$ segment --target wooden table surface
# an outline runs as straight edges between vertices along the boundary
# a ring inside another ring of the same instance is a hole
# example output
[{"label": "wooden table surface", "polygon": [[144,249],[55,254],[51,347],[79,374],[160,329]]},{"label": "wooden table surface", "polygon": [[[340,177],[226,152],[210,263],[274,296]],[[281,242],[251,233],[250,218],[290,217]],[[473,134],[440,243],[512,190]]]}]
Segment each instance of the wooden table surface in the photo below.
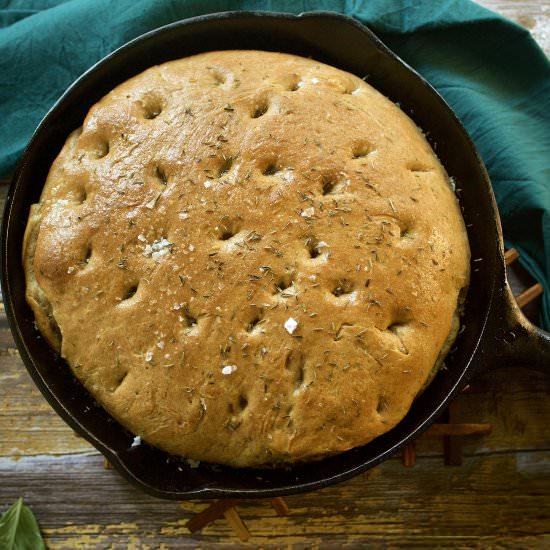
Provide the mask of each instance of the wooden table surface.
[{"label": "wooden table surface", "polygon": [[[459,396],[454,405],[455,422],[490,422],[493,427],[491,435],[464,438],[464,464],[459,467],[444,466],[442,438],[423,436],[416,442],[418,458],[415,468],[404,468],[398,456],[348,482],[315,492],[285,498],[292,512],[286,517],[278,517],[265,501],[246,501],[238,509],[252,534],[247,546],[267,548],[429,548],[550,548],[550,379],[530,370],[502,370],[477,381],[473,392]],[[2,309],[0,313],[0,512],[22,495],[35,512],[49,548],[77,549],[82,548],[233,548],[242,546],[224,520],[215,522],[198,534],[190,535],[184,524],[208,504],[200,501],[180,503],[160,501],[131,488],[115,471],[104,469],[102,456],[84,440],[77,437],[52,410],[30,380],[15,347]],[[528,27],[546,52],[550,52],[550,2],[533,0],[483,0],[483,4]],[[7,182],[0,183],[0,195],[5,197]]]}]

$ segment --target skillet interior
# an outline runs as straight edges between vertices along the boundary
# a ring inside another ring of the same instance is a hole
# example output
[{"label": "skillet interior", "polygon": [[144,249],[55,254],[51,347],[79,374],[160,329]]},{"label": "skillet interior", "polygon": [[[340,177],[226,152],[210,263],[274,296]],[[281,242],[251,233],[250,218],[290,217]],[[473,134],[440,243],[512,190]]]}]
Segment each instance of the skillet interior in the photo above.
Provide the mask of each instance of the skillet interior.
[{"label": "skillet interior", "polygon": [[[427,83],[386,49],[371,33],[351,19],[333,14],[319,13],[300,16],[242,13],[200,17],[173,24],[145,35],[116,51],[85,74],[67,91],[37,129],[17,171],[8,197],[2,228],[2,273],[7,313],[14,335],[27,369],[48,401],[65,420],[107,456],[116,468],[132,482],[149,493],[163,498],[262,497],[311,490],[346,479],[382,461],[435,420],[453,394],[460,388],[476,366],[475,353],[490,313],[493,294],[504,285],[501,236],[497,210],[486,171],[465,131],[448,107]],[[230,468],[202,466],[194,469],[146,445],[130,448],[133,437],[96,404],[65,364],[38,335],[31,312],[24,299],[24,275],[21,260],[22,240],[30,205],[38,199],[49,168],[69,133],[80,124],[90,107],[116,85],[154,64],[209,50],[234,48],[282,51],[311,57],[364,77],[374,86],[402,107],[425,132],[447,170],[456,182],[468,232],[472,257],[484,260],[474,264],[464,320],[464,328],[447,363],[448,368],[438,374],[426,391],[416,400],[405,419],[394,429],[365,446],[314,464],[272,471],[234,470]]]}]

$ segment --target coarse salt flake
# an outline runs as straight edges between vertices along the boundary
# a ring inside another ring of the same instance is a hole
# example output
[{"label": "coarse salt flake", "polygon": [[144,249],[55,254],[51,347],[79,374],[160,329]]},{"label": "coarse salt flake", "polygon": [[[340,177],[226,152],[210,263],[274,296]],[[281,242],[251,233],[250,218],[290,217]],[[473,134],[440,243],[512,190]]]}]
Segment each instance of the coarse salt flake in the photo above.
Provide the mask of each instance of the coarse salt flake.
[{"label": "coarse salt flake", "polygon": [[141,438],[140,436],[135,436],[131,445],[131,448],[137,447],[137,446],[141,445]]},{"label": "coarse salt flake", "polygon": [[150,351],[149,351],[145,353],[145,361],[150,363],[153,357],[153,353]]},{"label": "coarse salt flake", "polygon": [[159,240],[154,242],[152,246],[154,250],[160,250],[166,247],[171,245],[171,244],[168,240],[163,237]]},{"label": "coarse salt flake", "polygon": [[[289,183],[293,181],[294,180],[294,176],[291,170],[285,170],[282,174],[282,178],[285,182]],[[278,198],[281,196],[278,194],[277,193],[276,198]]]},{"label": "coarse salt flake", "polygon": [[231,374],[237,370],[237,366],[235,365],[227,365],[223,367],[221,372],[222,372],[223,375],[227,375]]},{"label": "coarse salt flake", "polygon": [[75,267],[74,266],[70,266],[67,270],[67,273],[70,274],[74,272],[75,271]]},{"label": "coarse salt flake", "polygon": [[289,334],[293,334],[296,329],[298,325],[298,322],[293,318],[291,317],[290,316],[284,324],[284,327],[287,331]]},{"label": "coarse salt flake", "polygon": [[146,238],[143,234],[139,234],[137,238],[138,240],[142,242],[146,242]]},{"label": "coarse salt flake", "polygon": [[310,207],[305,209],[301,212],[301,216],[307,218],[313,217],[315,212],[314,207]]},{"label": "coarse salt flake", "polygon": [[[156,240],[151,244],[146,244],[143,253],[144,256],[151,256],[155,261],[162,257],[170,253],[173,243],[162,237]],[[141,240],[138,235],[138,239]]]},{"label": "coarse salt flake", "polygon": [[151,256],[154,260],[156,260],[168,254],[170,250],[166,249],[161,249],[163,250],[155,251],[153,252]]}]

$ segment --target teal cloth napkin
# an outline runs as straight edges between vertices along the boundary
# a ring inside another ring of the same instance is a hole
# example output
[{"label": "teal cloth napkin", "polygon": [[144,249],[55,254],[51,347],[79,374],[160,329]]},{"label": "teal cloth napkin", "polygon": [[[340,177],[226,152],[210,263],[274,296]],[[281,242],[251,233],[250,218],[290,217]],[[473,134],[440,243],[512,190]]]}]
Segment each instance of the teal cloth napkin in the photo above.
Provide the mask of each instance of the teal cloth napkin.
[{"label": "teal cloth napkin", "polygon": [[324,0],[318,1],[272,0],[155,0],[0,0],[0,175],[11,171],[40,119],[72,81],[95,62],[125,42],[156,27],[187,17],[228,10],[254,10],[298,12],[317,10],[328,10],[347,14],[368,25],[385,43],[433,84],[461,118],[481,153],[490,174],[501,214],[506,244],[518,248],[524,266],[545,288],[540,325],[550,330],[550,62],[525,29],[468,0]]}]

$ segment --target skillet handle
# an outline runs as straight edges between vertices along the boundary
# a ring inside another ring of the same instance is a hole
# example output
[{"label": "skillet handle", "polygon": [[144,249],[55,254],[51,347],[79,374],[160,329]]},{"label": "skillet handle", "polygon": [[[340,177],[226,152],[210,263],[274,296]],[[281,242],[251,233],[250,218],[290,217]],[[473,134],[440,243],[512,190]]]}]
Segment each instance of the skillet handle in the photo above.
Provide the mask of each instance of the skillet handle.
[{"label": "skillet handle", "polygon": [[507,281],[500,290],[500,295],[495,298],[495,310],[482,345],[480,367],[476,374],[482,373],[504,367],[524,367],[531,368],[545,372],[550,375],[550,334],[533,325],[523,314],[517,304]]}]

